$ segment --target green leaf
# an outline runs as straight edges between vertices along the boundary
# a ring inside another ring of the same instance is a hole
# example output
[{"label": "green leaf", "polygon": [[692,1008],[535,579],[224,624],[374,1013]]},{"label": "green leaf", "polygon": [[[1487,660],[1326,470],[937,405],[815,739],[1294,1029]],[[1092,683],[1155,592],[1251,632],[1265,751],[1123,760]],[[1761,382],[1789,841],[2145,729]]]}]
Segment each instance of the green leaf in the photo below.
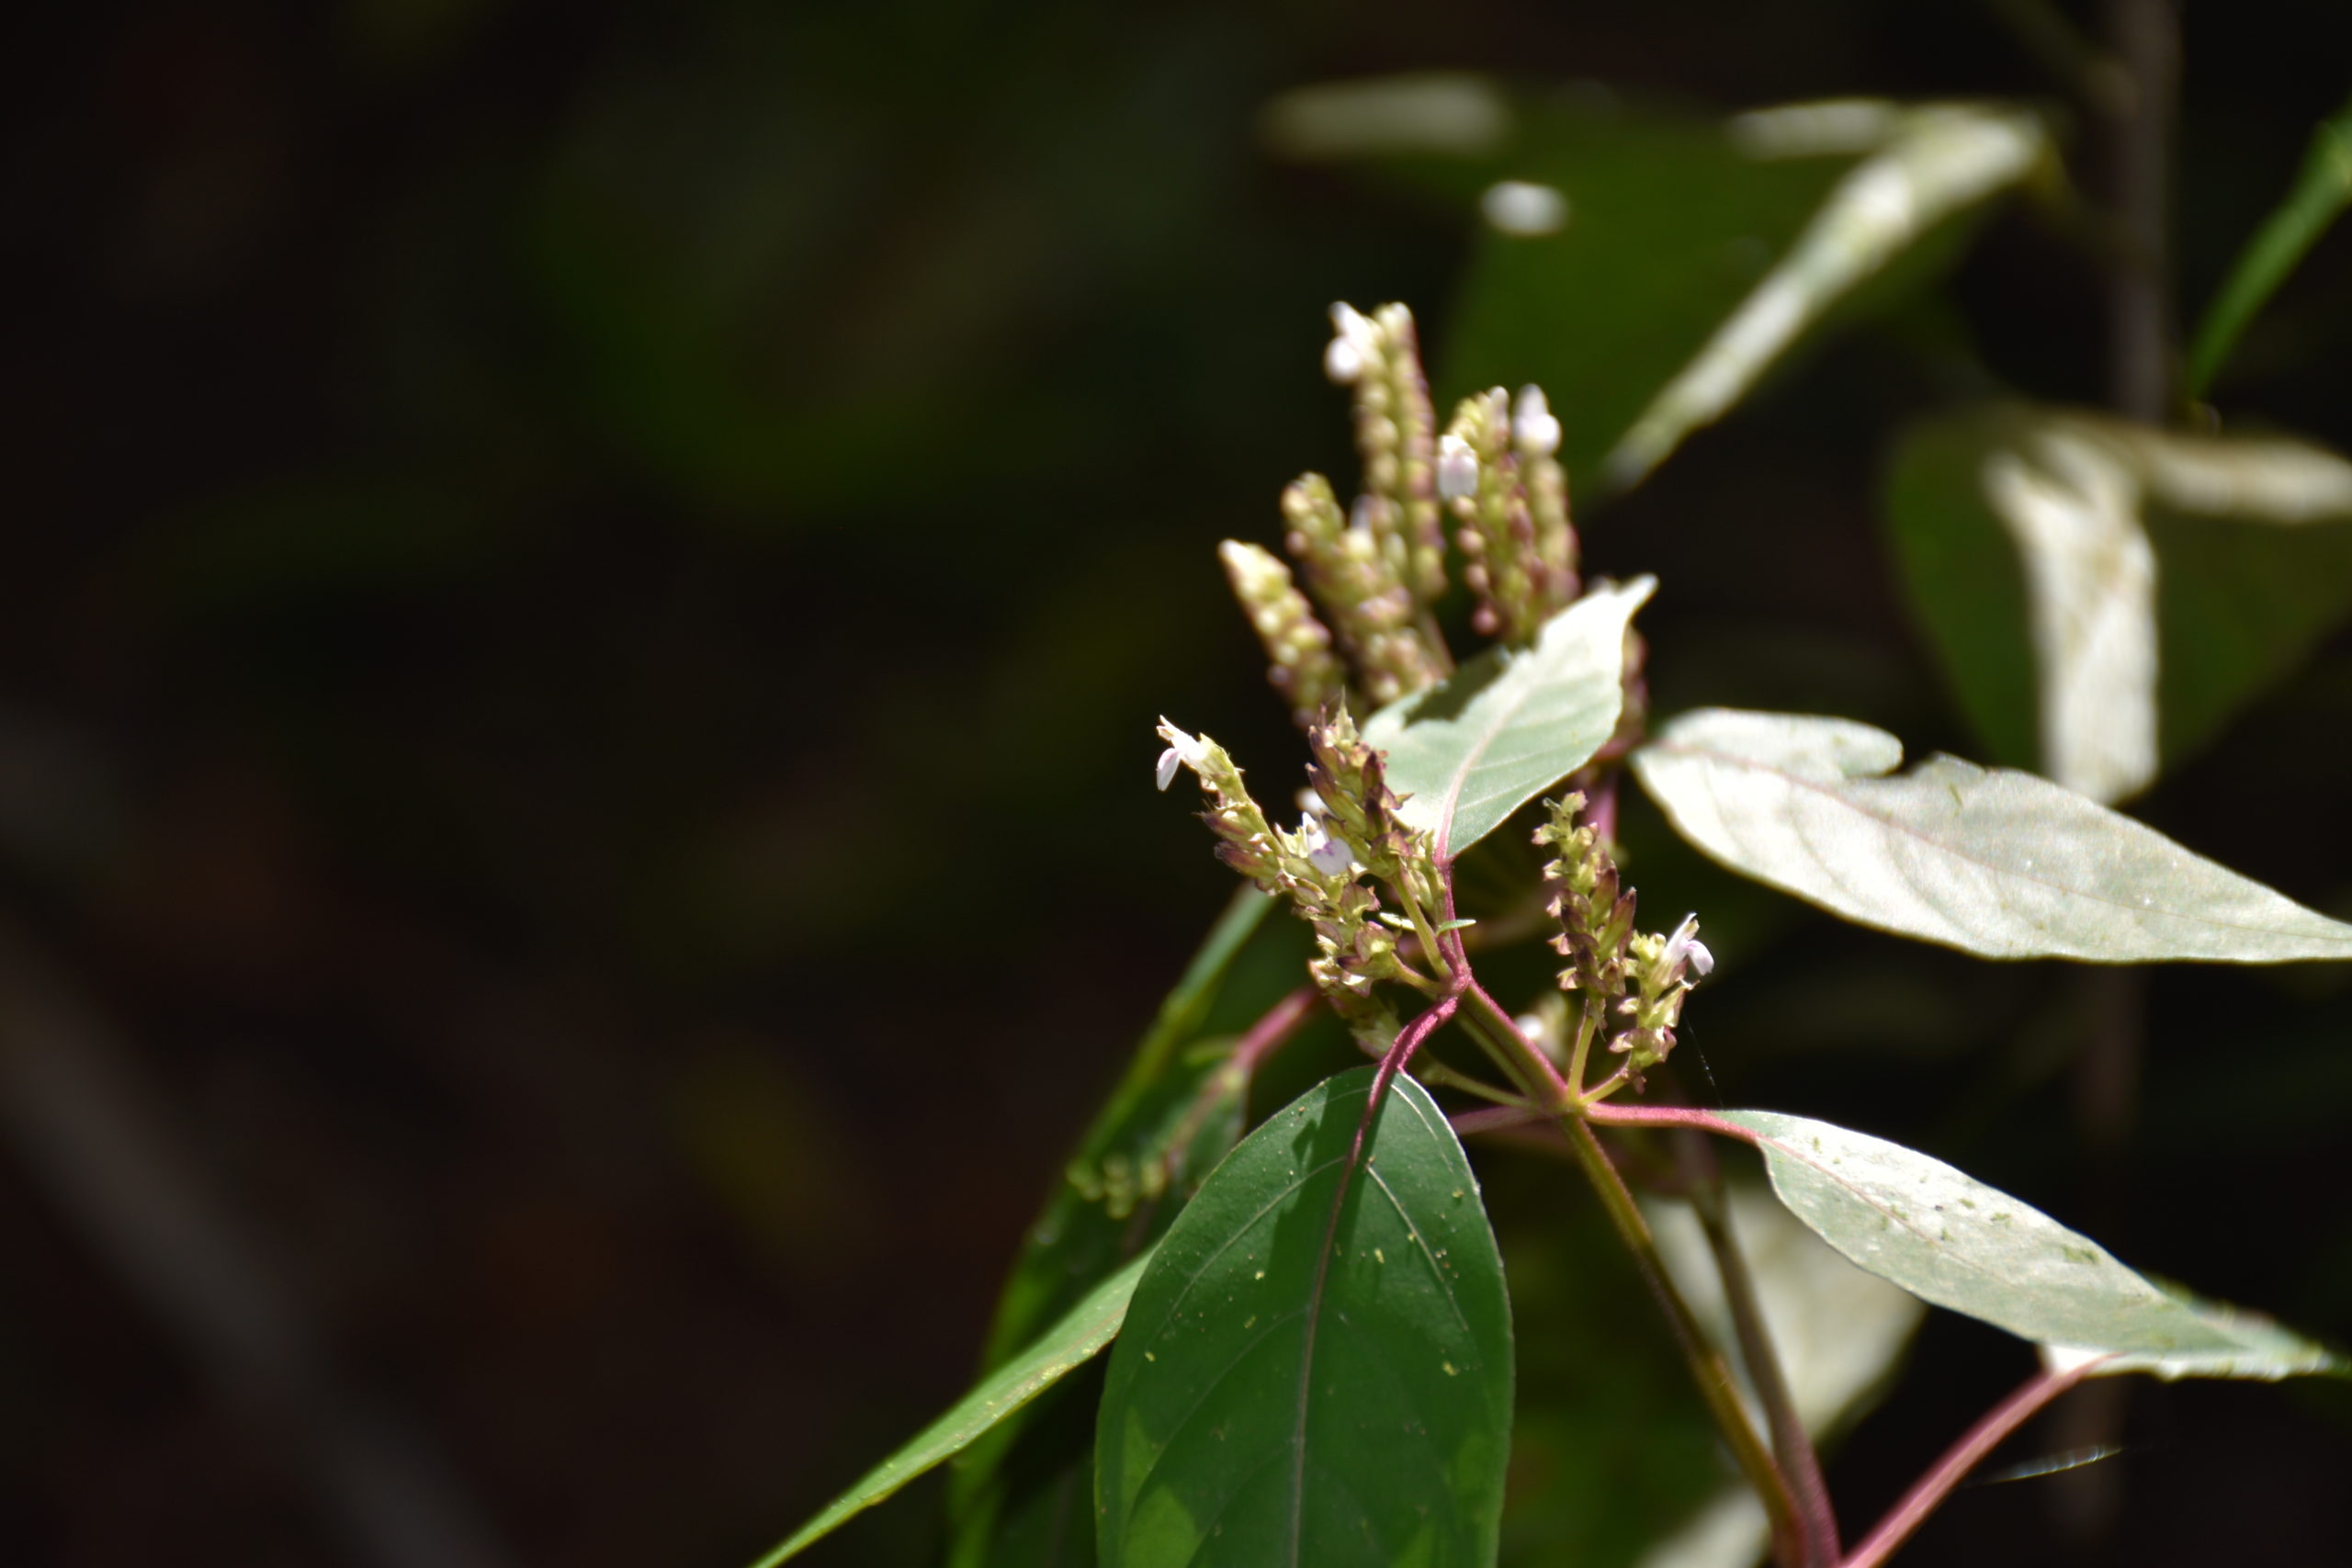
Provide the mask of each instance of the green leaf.
[{"label": "green leaf", "polygon": [[1494,648],[1465,664],[1445,682],[1381,709],[1363,726],[1364,739],[1386,753],[1387,784],[1406,797],[1402,814],[1408,824],[1436,835],[1441,859],[1458,855],[1507,819],[1512,812],[1589,761],[1614,732],[1622,709],[1623,649],[1629,619],[1655,589],[1655,580],[1645,576],[1623,585],[1601,583],[1545,624],[1532,649]]},{"label": "green leaf", "polygon": [[1096,1354],[1117,1334],[1149,1258],[1141,1257],[1102,1283],[1075,1308],[1027,1348],[979,1382],[958,1404],[878,1466],[754,1566],[769,1568],[786,1561],[857,1513],[884,1501],[909,1482],[958,1451]]},{"label": "green leaf", "polygon": [[1484,1568],[1494,1560],[1511,1414],[1512,1340],[1501,1264],[1469,1166],[1442,1112],[1409,1077],[1396,1079],[1365,1140],[1361,1168],[1351,1161],[1374,1069],[1365,1067],[1329,1078],[1258,1128],[1218,1168],[1169,1233],[1136,1293],[1131,1333],[1112,1358],[1097,1434],[1099,1544],[1104,1568],[1302,1568],[1308,1564],[1420,1563],[1427,1568]]},{"label": "green leaf", "polygon": [[2307,526],[2352,517],[2352,464],[2327,450],[2280,436],[2205,436],[2164,432],[2090,412],[2000,404],[1919,425],[1905,436],[1890,472],[1884,513],[1911,599],[1963,707],[1998,761],[2030,764],[2081,794],[2113,802],[2153,781],[2161,757],[2176,757],[2207,739],[2238,706],[2285,673],[2352,605],[2352,529]]},{"label": "green leaf", "polygon": [[2332,118],[2317,126],[2302,165],[2285,200],[2273,210],[2249,239],[2199,324],[2188,359],[2188,393],[2201,398],[2242,332],[2312,246],[2352,200],[2352,100]]},{"label": "green leaf", "polygon": [[1885,121],[1883,143],[1839,181],[1792,245],[1668,384],[1659,390],[1604,460],[1602,481],[1613,489],[1628,488],[1650,473],[1690,432],[1719,418],[1758,384],[1770,367],[1854,291],[1949,219],[2021,182],[2047,156],[2048,138],[2040,118],[2026,111],[1968,104],[1931,105],[1898,109],[1891,105],[1809,105],[1743,117],[1733,125],[1753,152],[1802,135],[1807,118],[1848,110],[1849,118],[1868,120],[1873,110]]},{"label": "green leaf", "polygon": [[[1106,1276],[1159,1238],[1197,1184],[1240,1137],[1249,1077],[1230,1063],[1231,1038],[1201,1036],[1239,960],[1277,901],[1246,887],[1238,891],[1159,1010],[1116,1091],[1084,1135],[1035,1224],[1010,1275],[983,1354],[983,1370],[997,1367]],[[1035,1408],[1001,1424],[958,1456],[948,1482],[949,1562],[956,1568],[1000,1563],[1029,1568],[1080,1568],[1092,1562],[1092,1413],[1101,1393],[1100,1372],[1091,1368],[1046,1395]],[[1272,1001],[1272,987],[1260,983],[1244,1000],[1260,1007]]]},{"label": "green leaf", "polygon": [[1791,1211],[1850,1260],[1931,1303],[1970,1315],[2053,1349],[2058,1359],[2114,1355],[2100,1371],[2149,1371],[2162,1375],[2270,1379],[2338,1370],[2341,1364],[2327,1351],[2262,1321],[2182,1299],[2127,1268],[2089,1239],[1943,1162],[1902,1145],[1807,1118],[1751,1110],[1717,1114],[1756,1133],[1775,1192]]},{"label": "green leaf", "polygon": [[1936,756],[1897,777],[1901,743],[1871,727],[1833,718],[1704,709],[1679,716],[1631,759],[1638,778],[1683,837],[1724,865],[1862,924],[1994,958],[2059,957],[2109,963],[2189,960],[2249,963],[2352,958],[2352,931],[2189,852],[2144,826],[2037,776]]}]

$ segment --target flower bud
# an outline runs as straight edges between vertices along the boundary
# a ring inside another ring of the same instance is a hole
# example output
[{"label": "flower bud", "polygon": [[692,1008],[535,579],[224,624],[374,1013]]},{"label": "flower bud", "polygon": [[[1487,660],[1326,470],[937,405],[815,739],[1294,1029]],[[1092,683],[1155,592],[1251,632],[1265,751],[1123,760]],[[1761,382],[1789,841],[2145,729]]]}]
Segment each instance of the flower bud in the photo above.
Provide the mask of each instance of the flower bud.
[{"label": "flower bud", "polygon": [[1479,466],[1476,454],[1461,435],[1449,433],[1441,439],[1436,473],[1436,489],[1441,499],[1449,502],[1464,501],[1475,495],[1478,488]]}]

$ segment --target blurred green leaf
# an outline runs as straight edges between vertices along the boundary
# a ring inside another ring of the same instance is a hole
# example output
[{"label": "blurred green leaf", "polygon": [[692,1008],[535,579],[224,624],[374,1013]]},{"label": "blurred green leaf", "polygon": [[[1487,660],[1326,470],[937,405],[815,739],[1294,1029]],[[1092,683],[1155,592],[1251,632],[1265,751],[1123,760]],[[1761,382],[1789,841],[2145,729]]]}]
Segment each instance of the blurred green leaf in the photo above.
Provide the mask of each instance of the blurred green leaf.
[{"label": "blurred green leaf", "polygon": [[1655,579],[1644,577],[1625,585],[1600,584],[1545,624],[1532,649],[1493,647],[1437,685],[1384,707],[1364,724],[1364,739],[1386,753],[1386,782],[1405,798],[1402,814],[1409,825],[1436,834],[1442,856],[1459,855],[1508,818],[1513,811],[1589,761],[1616,729],[1623,701],[1623,660],[1628,623],[1655,589]]},{"label": "blurred green leaf", "polygon": [[2303,163],[2286,197],[2250,236],[2199,326],[2188,357],[2188,389],[2189,397],[2201,399],[2241,333],[2322,234],[2352,202],[2352,100],[2316,128]]},{"label": "blurred green leaf", "polygon": [[[1228,1062],[1231,1041],[1198,1038],[1211,1008],[1275,900],[1245,887],[1234,898],[1160,1009],[1118,1089],[1086,1134],[1029,1235],[1004,1290],[983,1358],[984,1371],[1001,1367],[1035,1331],[1166,1231],[1195,1185],[1239,1139],[1249,1078]],[[1046,1404],[996,1428],[960,1455],[949,1480],[950,1561],[955,1563],[1083,1564],[1092,1562],[1092,1410],[1100,1379],[1087,1375],[1051,1393]]]},{"label": "blurred green leaf", "polygon": [[1860,924],[1995,958],[2060,957],[2103,963],[2195,960],[2245,963],[2352,958],[2352,931],[2193,853],[2136,821],[2033,775],[1936,755],[1900,777],[1901,742],[1880,729],[1836,718],[1702,709],[1678,717],[1631,759],[1636,775],[1684,838],[1725,865]]},{"label": "blurred green leaf", "polygon": [[1494,1561],[1511,1416],[1513,1346],[1501,1264],[1470,1168],[1443,1114],[1411,1078],[1396,1079],[1363,1141],[1361,1163],[1351,1156],[1374,1069],[1364,1066],[1329,1079],[1258,1128],[1219,1168],[1166,1237],[1137,1292],[1134,1330],[1110,1364],[1097,1437],[1102,1561],[1124,1568],[1408,1562],[1482,1568]]},{"label": "blurred green leaf", "polygon": [[[2352,463],[2314,446],[2278,436],[2211,436],[2163,432],[2091,412],[1999,404],[1919,424],[1905,435],[1889,472],[1883,512],[1909,596],[1963,707],[1997,760],[2040,769],[2080,794],[2112,802],[2152,783],[2159,762],[2201,744],[2242,705],[2288,671],[2352,606],[2352,529],[2312,525],[2352,517]],[[2215,524],[2291,525],[2294,535]]]},{"label": "blurred green leaf", "polygon": [[2181,1300],[2121,1264],[2095,1243],[2020,1201],[1916,1150],[1822,1122],[1769,1111],[1726,1111],[1718,1114],[1758,1134],[1775,1192],[1795,1214],[1854,1263],[1938,1305],[1958,1311],[2065,1354],[2120,1356],[2102,1371],[2149,1371],[2163,1375],[2272,1379],[2339,1370],[2333,1355],[2267,1323]]},{"label": "blurred green leaf", "polygon": [[983,1379],[957,1404],[759,1562],[755,1568],[770,1568],[789,1559],[858,1513],[877,1504],[1014,1413],[1103,1348],[1119,1330],[1149,1258],[1138,1258],[1101,1284],[1074,1309],[1020,1354]]},{"label": "blurred green leaf", "polygon": [[[1457,165],[1476,175],[1487,224],[1455,313],[1451,379],[1468,385],[1542,382],[1564,426],[1563,461],[1612,491],[1639,480],[1696,427],[1721,417],[1804,336],[1856,305],[1858,293],[1897,294],[1923,276],[1898,261],[1939,260],[1958,220],[2024,177],[2043,159],[2047,136],[2038,118],[2020,110],[1962,104],[1906,107],[1872,99],[1794,106],[1737,117],[1726,124],[1577,98],[1524,107],[1508,152]],[[1523,226],[1510,218],[1533,204],[1494,198],[1519,191],[1556,193],[1556,222]]]},{"label": "blurred green leaf", "polygon": [[[1839,181],[1785,254],[1667,386],[1660,389],[1609,454],[1600,477],[1611,489],[1628,488],[1648,474],[1692,431],[1717,419],[1756,386],[1768,369],[1847,297],[1947,220],[2021,182],[2047,154],[2047,135],[2038,117],[2020,110],[1968,105],[1929,105],[1902,110],[1863,103],[1849,118],[1861,125],[1876,108],[1886,120],[1885,142]],[[1774,118],[1753,115],[1733,122],[1734,140],[1758,157],[1815,152],[1820,127],[1839,125],[1829,106],[1801,106]]]}]

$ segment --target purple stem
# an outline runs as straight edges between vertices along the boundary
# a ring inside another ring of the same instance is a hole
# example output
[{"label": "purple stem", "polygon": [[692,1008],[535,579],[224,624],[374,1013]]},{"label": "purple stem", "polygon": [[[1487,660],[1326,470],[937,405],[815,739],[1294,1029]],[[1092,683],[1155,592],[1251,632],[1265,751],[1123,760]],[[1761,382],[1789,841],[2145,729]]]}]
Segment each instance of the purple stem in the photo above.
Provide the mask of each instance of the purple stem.
[{"label": "purple stem", "polygon": [[2031,1378],[1966,1432],[1912,1487],[1850,1556],[1846,1558],[1840,1568],[1876,1568],[1894,1553],[1986,1455],[2016,1428],[2096,1369],[2100,1360],[2091,1360],[2062,1372],[2044,1370]]}]

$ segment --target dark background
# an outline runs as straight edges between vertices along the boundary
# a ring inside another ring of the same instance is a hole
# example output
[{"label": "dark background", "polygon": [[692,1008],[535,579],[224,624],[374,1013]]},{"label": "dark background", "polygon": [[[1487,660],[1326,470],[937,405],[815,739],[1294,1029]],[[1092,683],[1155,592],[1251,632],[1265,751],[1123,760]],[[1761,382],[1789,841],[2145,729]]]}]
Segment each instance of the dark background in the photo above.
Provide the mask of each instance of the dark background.
[{"label": "dark background", "polygon": [[[1722,110],[1828,94],[2049,96],[1995,7],[1964,4],[972,6],[223,0],[27,8],[6,24],[6,369],[0,400],[0,1561],[15,1563],[742,1563],[957,1391],[1023,1224],[1227,885],[1186,809],[1147,786],[1163,710],[1281,778],[1293,745],[1210,554],[1222,536],[1272,539],[1278,487],[1304,466],[1350,474],[1343,401],[1317,373],[1329,299],[1413,301],[1446,400],[1447,304],[1469,234],[1454,217],[1266,155],[1252,128],[1270,93],[1330,76],[1444,65],[1602,83]],[[2352,997],[2336,973],[2165,972],[2148,984],[2148,1066],[2114,1203],[2069,1133],[2079,980],[2034,966],[1990,968],[1812,921],[1691,1012],[1712,1087],[1929,1145],[2112,1239],[2128,1258],[2352,1339]],[[1664,577],[1648,626],[1660,710],[1708,700],[1855,712],[1928,747],[1971,748],[1900,605],[1871,512],[1888,436],[1936,393],[1898,320],[1838,337],[1587,529],[1597,566]],[[2134,1562],[2352,1560],[2352,1426],[2325,1392],[2146,1386],[2132,1393],[2117,1554]],[[2340,636],[2142,807],[2192,846],[2340,915],[2352,898],[2352,643]],[[2177,272],[2197,304],[2348,85],[2324,6],[2272,3],[2186,11]],[[2101,399],[2100,276],[2044,228],[2012,213],[1986,228],[1947,295],[1981,364],[2036,397]],[[2352,446],[2352,252],[2338,234],[2292,282],[2218,401]],[[1832,1471],[1851,1530],[2029,1363],[1992,1332],[1938,1318],[1902,1391]],[[2078,1560],[2040,1482],[1963,1494],[1912,1554],[1920,1562]],[[825,1562],[914,1562],[932,1549],[933,1498],[919,1492],[842,1537]]]}]

